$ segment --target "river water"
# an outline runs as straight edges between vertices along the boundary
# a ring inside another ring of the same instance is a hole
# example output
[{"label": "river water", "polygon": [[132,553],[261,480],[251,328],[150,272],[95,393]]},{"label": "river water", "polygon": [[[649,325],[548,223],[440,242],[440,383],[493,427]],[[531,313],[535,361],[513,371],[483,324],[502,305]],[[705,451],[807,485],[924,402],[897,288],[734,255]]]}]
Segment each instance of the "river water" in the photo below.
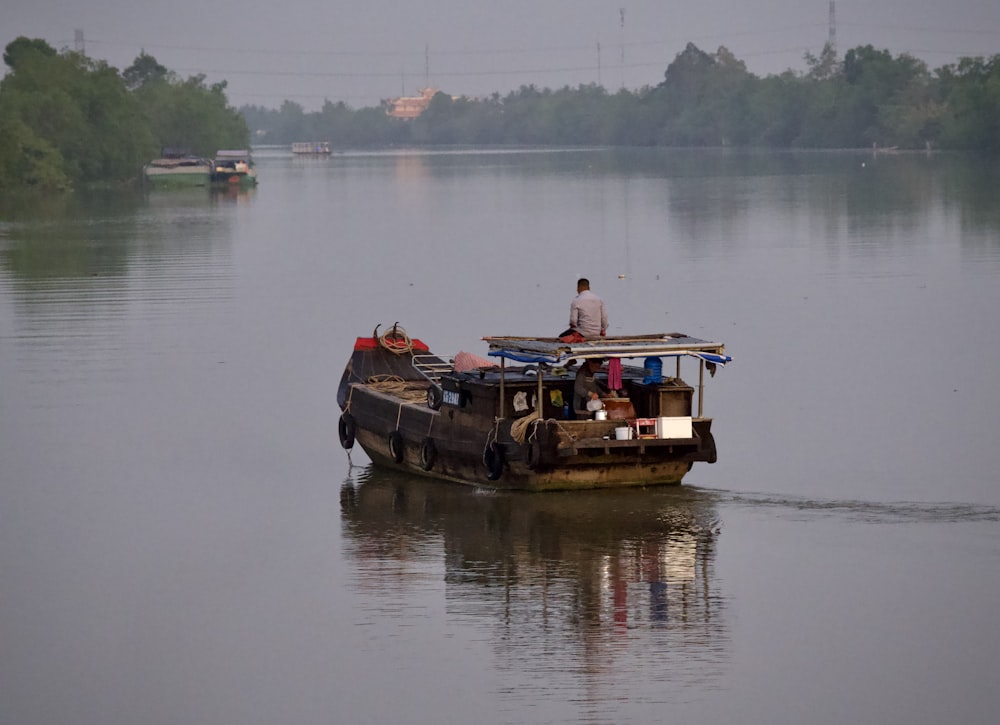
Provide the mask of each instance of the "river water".
[{"label": "river water", "polygon": [[[105,193],[0,205],[0,722],[24,724],[523,723],[994,723],[1000,704],[996,604],[1000,597],[1000,388],[995,378],[1000,349],[1000,173],[995,163],[940,155],[596,151],[337,154],[326,160],[259,151],[260,187],[247,192]],[[577,277],[586,275],[608,303],[612,334],[677,331],[724,342],[735,361],[708,381],[704,412],[714,417],[719,462],[696,465],[681,488],[538,495],[481,492],[373,469],[358,448],[349,457],[337,443],[335,387],[356,338],[397,321],[440,353],[484,352],[483,335],[552,335],[564,328]]]}]

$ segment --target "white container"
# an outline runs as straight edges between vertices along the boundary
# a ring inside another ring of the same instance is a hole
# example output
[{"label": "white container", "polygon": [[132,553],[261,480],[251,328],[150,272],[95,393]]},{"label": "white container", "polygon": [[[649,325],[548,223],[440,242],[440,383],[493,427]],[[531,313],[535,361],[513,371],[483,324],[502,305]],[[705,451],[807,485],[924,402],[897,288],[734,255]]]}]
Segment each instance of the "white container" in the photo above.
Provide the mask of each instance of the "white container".
[{"label": "white container", "polygon": [[602,409],[595,411],[594,415],[594,419],[600,421],[607,420],[607,411]]},{"label": "white container", "polygon": [[681,417],[660,417],[656,419],[656,437],[663,439],[688,439],[693,437],[692,426],[692,418],[689,416]]},{"label": "white container", "polygon": [[616,427],[615,430],[615,440],[627,440],[631,439],[632,429],[629,427]]}]

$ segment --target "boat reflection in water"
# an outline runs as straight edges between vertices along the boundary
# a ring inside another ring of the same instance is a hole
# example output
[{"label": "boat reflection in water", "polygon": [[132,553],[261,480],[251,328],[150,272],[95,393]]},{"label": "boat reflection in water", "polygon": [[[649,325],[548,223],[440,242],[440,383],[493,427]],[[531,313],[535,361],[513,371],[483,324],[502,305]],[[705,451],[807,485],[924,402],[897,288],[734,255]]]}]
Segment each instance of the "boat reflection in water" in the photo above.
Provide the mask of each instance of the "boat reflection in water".
[{"label": "boat reflection in water", "polygon": [[245,186],[237,184],[231,185],[219,185],[213,186],[210,190],[210,197],[212,202],[216,204],[222,204],[241,203],[249,201],[253,198],[256,192],[256,186]]},{"label": "boat reflection in water", "polygon": [[510,667],[536,656],[559,656],[573,660],[567,671],[603,673],[603,678],[644,677],[705,685],[719,675],[729,651],[729,627],[713,569],[719,531],[714,494],[689,487],[662,487],[544,493],[488,492],[369,466],[342,486],[341,498],[346,557],[357,565],[359,587],[373,596],[371,606],[398,614],[397,601],[379,602],[379,596],[419,599],[421,587],[439,597],[442,563],[446,611],[450,617],[470,618],[497,631],[491,641]]}]

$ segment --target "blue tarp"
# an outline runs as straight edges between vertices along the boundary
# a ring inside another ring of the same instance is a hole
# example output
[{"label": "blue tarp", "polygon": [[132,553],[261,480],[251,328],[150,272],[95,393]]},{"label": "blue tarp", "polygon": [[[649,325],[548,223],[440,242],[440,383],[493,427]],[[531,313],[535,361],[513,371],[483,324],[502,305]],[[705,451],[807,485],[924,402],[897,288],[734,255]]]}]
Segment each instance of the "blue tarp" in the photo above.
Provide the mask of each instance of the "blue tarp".
[{"label": "blue tarp", "polygon": [[502,358],[524,363],[544,363],[557,366],[564,365],[570,361],[599,358],[638,359],[653,357],[667,357],[692,356],[711,363],[724,365],[732,360],[724,352],[724,346],[720,343],[703,340],[680,333],[659,333],[650,335],[605,337],[574,341],[566,341],[554,338],[496,337],[483,338],[490,344],[489,356]]},{"label": "blue tarp", "polygon": [[[499,357],[523,363],[545,363],[555,365],[561,365],[572,359],[587,356],[561,355],[554,355],[531,352],[521,350],[500,349],[487,352],[490,357]],[[700,351],[682,350],[663,352],[652,356],[659,357],[667,357],[690,356],[717,364],[724,365],[732,360],[731,356]],[[633,353],[628,355],[601,354],[589,356],[605,358],[614,357],[627,358],[648,357],[652,355],[645,352],[639,355]]]}]

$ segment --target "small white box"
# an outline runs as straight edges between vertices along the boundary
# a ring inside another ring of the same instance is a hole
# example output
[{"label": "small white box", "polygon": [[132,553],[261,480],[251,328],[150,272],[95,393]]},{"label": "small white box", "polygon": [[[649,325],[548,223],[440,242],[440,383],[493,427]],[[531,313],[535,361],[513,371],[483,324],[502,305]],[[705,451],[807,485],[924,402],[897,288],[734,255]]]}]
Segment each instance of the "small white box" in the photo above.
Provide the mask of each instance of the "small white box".
[{"label": "small white box", "polygon": [[692,419],[689,415],[682,417],[660,417],[656,419],[656,434],[657,438],[666,439],[688,439],[693,437],[692,428]]}]

